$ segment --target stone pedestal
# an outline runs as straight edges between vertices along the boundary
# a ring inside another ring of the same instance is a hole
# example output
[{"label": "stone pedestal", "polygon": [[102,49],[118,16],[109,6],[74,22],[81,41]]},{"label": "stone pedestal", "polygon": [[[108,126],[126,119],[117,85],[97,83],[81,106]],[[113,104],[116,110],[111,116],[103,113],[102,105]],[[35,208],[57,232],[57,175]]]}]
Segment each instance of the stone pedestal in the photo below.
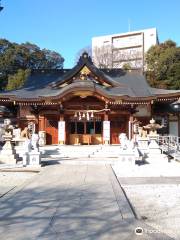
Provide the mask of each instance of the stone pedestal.
[{"label": "stone pedestal", "polygon": [[41,155],[39,151],[38,150],[38,144],[37,146],[38,140],[38,136],[37,134],[33,134],[33,136],[31,140],[26,138],[14,139],[15,143],[17,144],[15,148],[17,152],[17,153],[22,160],[23,162],[23,166],[40,166],[41,159]]},{"label": "stone pedestal", "polygon": [[25,139],[23,138],[17,138],[19,139],[15,138],[13,140],[15,143],[15,149],[17,154],[20,154],[22,151],[24,154],[25,150],[25,146],[24,148],[25,143]]},{"label": "stone pedestal", "polygon": [[33,132],[31,139],[31,147],[34,151],[38,152],[39,149],[37,148],[39,147],[38,144],[39,138],[38,134],[34,133]]},{"label": "stone pedestal", "polygon": [[23,166],[26,166],[28,161],[28,152],[32,151],[31,150],[31,144],[29,139],[24,138],[20,138],[18,139],[12,139],[14,140],[16,145],[15,148],[16,152],[22,160],[23,162]]},{"label": "stone pedestal", "polygon": [[168,160],[168,156],[164,154],[161,153],[161,150],[158,144],[155,139],[152,138],[148,147],[149,147],[149,151],[147,161],[150,163],[155,163],[160,161],[158,160]]},{"label": "stone pedestal", "polygon": [[124,165],[133,165],[135,164],[135,160],[136,160],[135,154],[132,149],[128,149],[124,150],[122,149],[118,158],[119,161],[120,159],[120,163]]},{"label": "stone pedestal", "polygon": [[27,167],[28,157],[28,153],[22,153],[21,156],[23,163],[24,168],[26,165]]},{"label": "stone pedestal", "polygon": [[152,134],[154,135],[149,134],[148,137],[149,141],[151,142],[153,140],[158,141],[159,135],[157,134]]},{"label": "stone pedestal", "polygon": [[0,153],[0,163],[12,164],[16,164],[17,160],[16,159],[15,149],[14,151],[11,141],[12,139],[12,135],[8,134],[5,134],[3,137],[5,141],[5,143]]},{"label": "stone pedestal", "polygon": [[[38,142],[39,138],[38,134],[34,134],[36,133],[32,134],[32,136],[31,140],[27,140],[25,145],[26,147],[27,158],[26,165],[29,166],[35,166],[39,167],[41,162],[41,153],[39,151],[38,146]],[[25,165],[25,161],[24,159],[24,163]],[[25,156],[24,157],[25,159]]]},{"label": "stone pedestal", "polygon": [[28,153],[28,165],[31,166],[38,166],[38,167],[42,165],[40,165],[41,161],[41,156],[40,152],[34,151],[32,151]]},{"label": "stone pedestal", "polygon": [[155,139],[151,139],[149,146],[148,145],[149,151],[149,155],[156,154],[161,154],[161,150]]},{"label": "stone pedestal", "polygon": [[148,138],[139,137],[137,138],[138,146],[138,147],[142,154],[144,154],[148,153],[148,149],[149,151],[148,146]]},{"label": "stone pedestal", "polygon": [[126,164],[135,165],[135,159],[136,161],[135,156],[135,154],[133,153],[123,153],[125,154],[122,153],[118,158],[119,161],[120,159],[121,163],[122,164]]},{"label": "stone pedestal", "polygon": [[45,146],[46,144],[46,132],[44,131],[39,131],[39,135],[38,133],[39,137],[39,146],[42,147],[40,146]]}]

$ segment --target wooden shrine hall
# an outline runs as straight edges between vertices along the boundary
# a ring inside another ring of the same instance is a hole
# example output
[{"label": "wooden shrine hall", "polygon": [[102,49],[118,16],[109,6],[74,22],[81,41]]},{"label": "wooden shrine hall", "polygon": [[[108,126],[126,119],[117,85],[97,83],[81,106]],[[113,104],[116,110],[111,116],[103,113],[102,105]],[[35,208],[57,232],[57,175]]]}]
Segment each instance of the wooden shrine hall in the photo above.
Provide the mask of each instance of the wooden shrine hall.
[{"label": "wooden shrine hall", "polygon": [[[143,125],[147,124],[152,117],[165,126],[162,133],[166,134],[180,131],[179,117],[171,111],[169,105],[180,97],[180,91],[171,90],[157,89],[150,87],[142,73],[134,70],[112,69],[99,69],[94,66],[92,60],[85,51],[73,69],[33,70],[24,85],[20,89],[9,91],[4,91],[0,93],[0,105],[6,107],[10,112],[1,114],[5,119],[8,115],[17,126],[23,129],[30,123],[34,123],[36,131],[45,131],[46,135],[46,144],[101,144],[106,143],[115,144],[119,144],[119,133],[126,133],[130,140],[133,136],[135,119]],[[171,124],[172,122],[177,124]]]}]

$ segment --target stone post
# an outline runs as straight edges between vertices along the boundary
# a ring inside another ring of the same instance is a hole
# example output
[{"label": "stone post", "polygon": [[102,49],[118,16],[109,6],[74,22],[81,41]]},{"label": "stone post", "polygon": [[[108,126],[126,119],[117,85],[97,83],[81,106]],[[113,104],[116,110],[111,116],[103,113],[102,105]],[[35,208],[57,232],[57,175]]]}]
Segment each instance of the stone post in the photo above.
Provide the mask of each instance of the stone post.
[{"label": "stone post", "polygon": [[1,152],[0,153],[0,161],[1,163],[12,164],[16,164],[17,161],[15,151],[11,141],[12,141],[12,136],[10,132],[5,132],[5,136],[4,134],[3,136],[5,143],[3,147]]}]

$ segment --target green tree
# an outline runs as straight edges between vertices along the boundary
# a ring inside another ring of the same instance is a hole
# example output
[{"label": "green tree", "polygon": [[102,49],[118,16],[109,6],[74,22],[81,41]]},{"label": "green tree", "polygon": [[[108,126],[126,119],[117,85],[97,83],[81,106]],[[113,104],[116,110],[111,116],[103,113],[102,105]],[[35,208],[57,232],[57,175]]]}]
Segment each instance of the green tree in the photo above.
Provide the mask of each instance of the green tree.
[{"label": "green tree", "polygon": [[24,70],[29,69],[62,69],[63,67],[64,58],[58,53],[54,51],[43,49],[42,50],[36,45],[28,42],[26,43],[21,44],[13,43],[5,39],[0,39],[0,89],[5,88],[6,85],[8,81],[8,75],[17,74],[18,70],[20,69]]},{"label": "green tree", "polygon": [[122,68],[122,69],[127,70],[131,70],[132,68],[130,64],[131,63],[125,63]]},{"label": "green tree", "polygon": [[29,69],[23,70],[24,69],[19,69],[16,74],[12,74],[8,75],[8,83],[6,87],[6,90],[12,90],[17,89],[23,86],[24,83],[30,74],[31,71]]},{"label": "green tree", "polygon": [[146,75],[149,82],[151,86],[161,88],[175,89],[179,89],[180,87],[180,48],[176,46],[176,43],[170,40],[169,40],[157,45],[150,48],[146,55]]}]

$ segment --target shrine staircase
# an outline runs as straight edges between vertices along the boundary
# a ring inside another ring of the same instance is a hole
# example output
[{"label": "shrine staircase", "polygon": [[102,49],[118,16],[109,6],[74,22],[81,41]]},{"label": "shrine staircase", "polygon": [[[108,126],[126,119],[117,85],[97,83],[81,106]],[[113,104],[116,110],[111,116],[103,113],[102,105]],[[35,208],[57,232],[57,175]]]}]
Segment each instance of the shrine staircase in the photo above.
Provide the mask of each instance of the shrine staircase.
[{"label": "shrine staircase", "polygon": [[66,145],[60,146],[56,145],[58,146],[49,146],[41,147],[40,150],[42,153],[42,160],[46,161],[53,160],[59,161],[61,164],[64,163],[68,163],[72,164],[73,162],[81,164],[88,163],[102,163],[111,164],[115,163],[119,160],[122,160],[122,156],[124,160],[125,161],[134,162],[134,154],[124,153],[122,153],[122,149],[120,145]]}]

